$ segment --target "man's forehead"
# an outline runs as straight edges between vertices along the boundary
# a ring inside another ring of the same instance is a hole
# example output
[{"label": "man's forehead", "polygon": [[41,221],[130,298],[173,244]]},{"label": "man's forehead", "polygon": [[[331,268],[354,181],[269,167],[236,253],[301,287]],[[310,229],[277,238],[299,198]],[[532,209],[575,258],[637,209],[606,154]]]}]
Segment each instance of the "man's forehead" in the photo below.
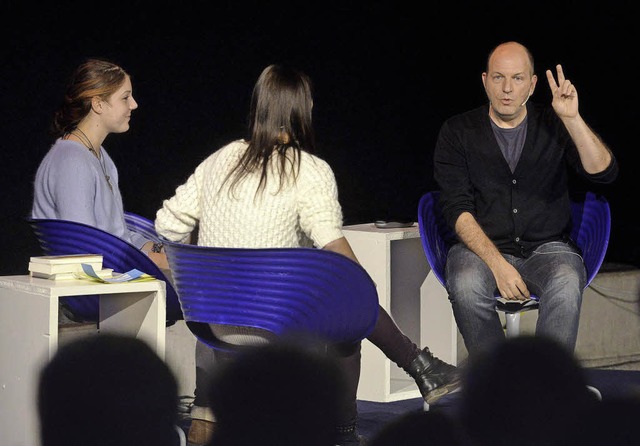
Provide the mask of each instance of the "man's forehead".
[{"label": "man's forehead", "polygon": [[504,59],[500,60],[490,61],[489,66],[489,73],[494,74],[502,74],[508,76],[519,75],[517,74],[525,75],[529,75],[531,72],[531,67],[526,58],[522,59]]}]

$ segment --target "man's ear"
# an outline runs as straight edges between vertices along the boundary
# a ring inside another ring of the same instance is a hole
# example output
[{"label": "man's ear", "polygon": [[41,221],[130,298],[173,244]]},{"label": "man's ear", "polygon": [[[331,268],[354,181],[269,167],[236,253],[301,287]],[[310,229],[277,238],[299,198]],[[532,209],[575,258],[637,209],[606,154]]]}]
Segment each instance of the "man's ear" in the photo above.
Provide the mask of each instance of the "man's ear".
[{"label": "man's ear", "polygon": [[537,75],[534,74],[532,77],[531,87],[530,88],[529,95],[530,97],[533,93],[535,89],[537,82]]}]

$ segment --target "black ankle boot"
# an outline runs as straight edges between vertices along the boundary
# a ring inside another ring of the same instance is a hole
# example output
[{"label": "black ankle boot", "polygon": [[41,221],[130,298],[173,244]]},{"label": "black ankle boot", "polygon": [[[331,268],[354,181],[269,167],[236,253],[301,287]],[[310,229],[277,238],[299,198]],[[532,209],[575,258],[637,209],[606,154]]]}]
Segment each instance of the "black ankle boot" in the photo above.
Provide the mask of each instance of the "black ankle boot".
[{"label": "black ankle boot", "polygon": [[364,446],[366,443],[366,439],[362,436],[358,434],[356,423],[352,423],[347,425],[343,425],[336,427],[336,446]]},{"label": "black ankle boot", "polygon": [[432,404],[445,395],[451,393],[459,388],[460,384],[460,373],[458,368],[439,359],[432,354],[426,346],[405,370],[416,382],[423,397],[428,404]]}]

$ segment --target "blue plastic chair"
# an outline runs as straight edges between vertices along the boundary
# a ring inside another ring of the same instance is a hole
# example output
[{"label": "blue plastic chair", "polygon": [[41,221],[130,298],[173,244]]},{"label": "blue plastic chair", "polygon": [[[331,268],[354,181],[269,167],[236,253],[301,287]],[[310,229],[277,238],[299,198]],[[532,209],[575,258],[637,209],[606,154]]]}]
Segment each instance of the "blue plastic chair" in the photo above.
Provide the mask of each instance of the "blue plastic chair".
[{"label": "blue plastic chair", "polygon": [[129,230],[139,233],[147,239],[157,243],[161,243],[160,238],[155,229],[155,225],[153,221],[134,213],[126,211],[124,214],[125,218],[125,222]]},{"label": "blue plastic chair", "polygon": [[[58,255],[82,253],[95,253],[103,255],[103,267],[110,268],[117,272],[126,272],[135,268],[166,282],[167,321],[183,320],[183,316],[175,289],[163,272],[151,259],[135,246],[124,240],[112,234],[86,224],[71,221],[54,219],[35,219],[29,218],[28,221],[42,249],[42,255]],[[97,322],[99,318],[99,296],[84,296],[82,297],[65,297],[60,300],[73,314],[76,318],[89,322]]]},{"label": "blue plastic chair", "polygon": [[378,297],[375,285],[366,271],[358,264],[342,255],[321,249],[302,248],[241,249],[208,247],[164,241],[169,264],[187,326],[197,338],[212,348],[223,351],[238,351],[244,347],[225,342],[215,337],[208,324],[218,324],[259,328],[278,336],[304,336],[326,344],[347,345],[358,342],[367,337],[373,329],[378,315]]},{"label": "blue plastic chair", "polygon": [[[609,205],[605,197],[591,192],[586,192],[584,200],[571,202],[572,220],[572,226],[571,237],[581,249],[587,274],[586,288],[597,274],[603,262],[607,250],[611,227],[611,218]],[[418,216],[419,229],[423,248],[428,262],[436,278],[446,289],[445,267],[448,250],[451,245],[457,241],[456,236],[445,222],[439,207],[439,191],[431,191],[423,195],[419,201]],[[520,312],[539,308],[537,302],[525,308],[516,304],[502,305],[499,301],[496,308],[506,314],[506,330],[507,336],[516,336],[519,332]],[[533,299],[537,301],[539,297],[532,295]]]}]

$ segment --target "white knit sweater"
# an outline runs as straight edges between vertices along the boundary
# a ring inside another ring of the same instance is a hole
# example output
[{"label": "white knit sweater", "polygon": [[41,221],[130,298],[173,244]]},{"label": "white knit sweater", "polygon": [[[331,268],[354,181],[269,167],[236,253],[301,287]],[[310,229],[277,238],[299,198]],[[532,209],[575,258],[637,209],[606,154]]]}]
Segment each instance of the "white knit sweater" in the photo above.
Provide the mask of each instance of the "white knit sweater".
[{"label": "white knit sweater", "polygon": [[[334,174],[326,161],[302,151],[300,168],[296,182],[290,181],[278,192],[279,179],[277,162],[272,164],[265,190],[256,196],[260,173],[249,174],[230,194],[227,182],[222,189],[224,179],[246,150],[248,144],[243,141],[234,141],[215,152],[202,162],[184,184],[178,187],[174,196],[163,202],[163,206],[157,213],[155,223],[157,232],[169,240],[185,242],[195,227],[199,224],[197,239],[200,246],[248,248],[306,247],[316,246],[320,248],[342,236],[342,216]],[[256,328],[211,325],[214,334],[224,341],[235,344],[259,344],[267,342],[274,336],[264,331]]]},{"label": "white knit sweater", "polygon": [[198,245],[207,246],[250,248],[315,246],[320,248],[342,236],[342,215],[335,178],[330,166],[324,160],[302,151],[299,174],[296,183],[290,182],[278,193],[278,165],[273,162],[266,189],[256,196],[260,173],[255,173],[245,178],[231,195],[227,184],[221,189],[227,175],[248,147],[245,141],[237,140],[219,149],[202,162],[184,184],[178,187],[174,196],[163,202],[163,206],[157,213],[155,223],[157,232],[171,241],[185,241],[198,223]]}]

